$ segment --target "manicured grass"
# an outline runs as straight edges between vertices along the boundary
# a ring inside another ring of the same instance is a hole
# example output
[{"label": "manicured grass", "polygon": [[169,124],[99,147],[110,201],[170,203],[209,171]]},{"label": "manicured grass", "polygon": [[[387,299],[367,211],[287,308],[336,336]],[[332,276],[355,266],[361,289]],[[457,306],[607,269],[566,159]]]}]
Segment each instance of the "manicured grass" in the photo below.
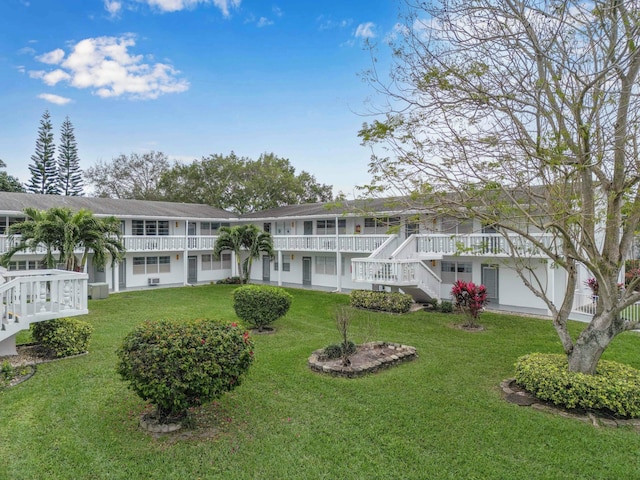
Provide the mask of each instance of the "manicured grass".
[{"label": "manicured grass", "polygon": [[[310,352],[339,340],[333,316],[336,305],[348,304],[348,296],[301,290],[289,290],[295,298],[288,315],[274,323],[277,334],[256,336],[256,360],[242,386],[195,413],[190,435],[155,437],[141,431],[136,423],[145,406],[115,374],[115,350],[131,327],[146,319],[205,317],[238,322],[232,308],[232,286],[213,285],[187,288],[127,292],[90,302],[90,315],[84,317],[96,327],[88,355],[42,365],[31,380],[0,393],[0,479],[132,479],[287,478],[368,479],[376,478],[511,479],[589,479],[640,478],[640,464],[635,453],[640,450],[640,435],[629,428],[595,428],[577,421],[504,402],[499,389],[500,381],[513,375],[513,364],[519,356],[533,351],[561,353],[560,345],[550,321],[487,313],[480,318],[487,331],[474,334],[448,327],[459,319],[453,315],[419,312],[401,316],[356,311],[352,330],[355,341],[384,340],[414,345],[418,349],[419,359],[375,375],[351,380],[313,374],[305,365]],[[628,333],[616,339],[604,357],[640,368],[638,334]]]}]

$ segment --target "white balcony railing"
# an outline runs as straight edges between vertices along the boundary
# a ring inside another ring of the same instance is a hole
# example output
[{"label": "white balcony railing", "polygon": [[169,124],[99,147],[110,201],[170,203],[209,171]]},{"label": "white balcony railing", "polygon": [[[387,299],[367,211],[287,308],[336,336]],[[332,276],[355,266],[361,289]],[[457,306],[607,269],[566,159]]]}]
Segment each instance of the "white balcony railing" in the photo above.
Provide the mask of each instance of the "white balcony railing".
[{"label": "white balcony railing", "polygon": [[126,235],[122,237],[125,248],[127,252],[171,251],[196,250],[213,250],[217,236],[146,236]]},{"label": "white balcony railing", "polygon": [[[531,257],[545,257],[544,252],[532,241],[519,235],[509,235],[506,239],[502,234],[471,234],[461,235],[437,234],[417,235],[417,253],[452,255],[502,256],[509,256],[513,255]],[[546,247],[552,246],[555,237],[548,234],[538,234],[533,237]]]},{"label": "white balcony railing", "polygon": [[418,285],[419,282],[418,273],[421,262],[414,260],[389,260],[366,258],[361,259],[352,259],[352,278],[353,282],[392,285]]},{"label": "white balcony railing", "polygon": [[[588,293],[576,292],[574,295],[574,301],[572,311],[584,315],[592,316],[596,313],[598,302],[598,296]],[[640,321],[640,303],[636,303],[627,307],[621,311],[620,316],[627,321],[633,321],[635,322]]]},{"label": "white balcony railing", "polygon": [[58,270],[7,271],[3,276],[4,283],[0,284],[0,345],[5,340],[12,339],[16,332],[29,328],[30,323],[64,317],[88,314],[88,275],[84,273],[78,273]]},{"label": "white balcony railing", "polygon": [[274,249],[284,251],[305,251],[334,252],[338,251],[337,246],[341,252],[352,253],[371,253],[383,244],[390,237],[386,235],[280,235],[273,235]]},{"label": "white balcony railing", "polygon": [[[500,234],[478,234],[456,235],[434,233],[430,234],[415,235],[416,253],[448,255],[509,256],[512,252],[511,244],[513,244],[516,254],[534,257],[545,257],[544,253],[532,242],[520,236],[515,235],[509,236],[509,241]],[[394,235],[273,235],[274,250],[293,251],[363,253],[369,254],[375,251],[390,239],[398,237]],[[214,236],[186,236],[182,235],[164,236],[148,236],[126,235],[122,239],[127,252],[149,252],[193,250],[202,251],[212,250],[218,237]],[[16,237],[10,242],[7,236],[0,236],[0,254],[4,253],[20,239]],[[536,237],[547,247],[554,241],[551,235],[541,234]],[[44,254],[46,249],[38,247],[35,253]]]}]

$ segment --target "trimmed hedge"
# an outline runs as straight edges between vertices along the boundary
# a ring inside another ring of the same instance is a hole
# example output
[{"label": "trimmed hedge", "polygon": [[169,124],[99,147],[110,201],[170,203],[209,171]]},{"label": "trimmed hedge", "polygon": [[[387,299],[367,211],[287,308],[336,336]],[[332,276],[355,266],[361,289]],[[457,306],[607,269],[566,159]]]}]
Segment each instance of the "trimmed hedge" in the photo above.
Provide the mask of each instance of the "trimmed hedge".
[{"label": "trimmed hedge", "polygon": [[282,288],[262,285],[246,285],[236,289],[233,293],[234,303],[234,309],[238,317],[259,330],[285,315],[291,306],[292,296]]},{"label": "trimmed hedge", "polygon": [[126,336],[121,347],[117,350],[117,371],[135,393],[155,406],[159,417],[182,416],[190,408],[215,399],[238,386],[253,360],[253,342],[246,331],[235,324],[220,324],[210,320],[203,319],[187,322],[179,322],[166,320],[148,321],[138,326]]},{"label": "trimmed hedge", "polygon": [[43,348],[57,357],[63,357],[80,354],[87,351],[90,337],[94,329],[92,325],[85,321],[75,318],[59,318],[31,324],[30,326],[32,337]]},{"label": "trimmed hedge", "polygon": [[618,416],[635,418],[640,416],[640,371],[626,365],[611,361],[601,360],[598,364],[595,376],[568,371],[568,361],[565,355],[533,353],[519,358],[515,366],[516,371],[515,376],[516,383],[540,399],[549,401],[555,404],[569,409],[578,408],[608,412]]},{"label": "trimmed hedge", "polygon": [[413,303],[413,299],[410,295],[397,292],[381,292],[366,290],[353,290],[350,294],[351,307],[358,308],[395,313],[408,313]]}]

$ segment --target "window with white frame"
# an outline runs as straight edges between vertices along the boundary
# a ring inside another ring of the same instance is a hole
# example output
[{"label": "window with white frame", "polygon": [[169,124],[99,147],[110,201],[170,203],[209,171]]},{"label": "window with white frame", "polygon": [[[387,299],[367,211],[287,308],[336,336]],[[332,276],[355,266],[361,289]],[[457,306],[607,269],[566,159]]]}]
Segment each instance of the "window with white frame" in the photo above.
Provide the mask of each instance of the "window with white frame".
[{"label": "window with white frame", "polygon": [[169,221],[165,220],[132,220],[132,235],[162,236],[166,236],[169,235]]},{"label": "window with white frame", "polygon": [[[201,222],[200,225],[200,234],[204,236],[207,236],[212,235],[211,224],[211,222]],[[204,260],[204,255],[203,258]]]},{"label": "window with white frame", "polygon": [[231,269],[231,254],[227,254],[223,253],[218,260],[211,254],[204,254],[201,256],[202,268],[203,271],[208,270],[212,270]]},{"label": "window with white frame", "polygon": [[[321,235],[327,235],[336,233],[336,222],[335,218],[330,220],[316,220],[316,234]],[[338,234],[346,234],[346,219],[338,219]]]},{"label": "window with white frame", "polygon": [[204,271],[213,270],[212,259],[212,255],[210,254],[204,254],[201,256],[202,270]]},{"label": "window with white frame", "polygon": [[42,269],[46,268],[43,262],[35,260],[21,260],[19,261],[11,261],[8,265],[8,269],[12,271],[19,270],[31,270]]},{"label": "window with white frame", "polygon": [[370,234],[378,234],[387,233],[391,227],[399,227],[401,224],[401,218],[398,216],[394,217],[368,217],[364,219],[364,223],[365,233]]},{"label": "window with white frame", "polygon": [[337,274],[336,260],[335,256],[316,256],[316,274],[333,275]]},{"label": "window with white frame", "polygon": [[453,284],[457,280],[462,280],[468,282],[472,280],[472,263],[466,262],[459,262],[441,261],[441,279],[443,284]]},{"label": "window with white frame", "polygon": [[159,273],[170,273],[170,256],[160,256],[159,258],[158,256],[159,262]]},{"label": "window with white frame", "polygon": [[[282,267],[282,271],[285,272],[289,272],[290,270],[290,262],[287,261],[283,259]],[[276,261],[274,263],[274,270],[277,271],[279,270],[279,264],[276,259]]]},{"label": "window with white frame", "polygon": [[170,256],[148,256],[146,257],[133,257],[133,274],[147,274],[166,273],[170,273]]}]

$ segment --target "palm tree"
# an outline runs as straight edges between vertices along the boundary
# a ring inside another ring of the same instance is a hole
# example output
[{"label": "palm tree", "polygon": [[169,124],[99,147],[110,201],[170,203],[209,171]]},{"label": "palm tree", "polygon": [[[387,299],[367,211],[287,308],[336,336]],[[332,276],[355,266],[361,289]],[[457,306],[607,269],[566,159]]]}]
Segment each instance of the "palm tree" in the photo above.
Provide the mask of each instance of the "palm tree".
[{"label": "palm tree", "polygon": [[[237,268],[241,283],[245,283],[250,277],[250,273],[253,259],[259,257],[260,251],[273,256],[273,247],[272,238],[270,234],[261,230],[254,225],[241,225],[232,227],[221,227],[219,236],[214,247],[213,253],[215,258],[219,259],[222,252],[226,250],[230,250],[235,253]],[[241,257],[241,251],[245,249],[248,251],[248,256],[243,263]]]},{"label": "palm tree", "polygon": [[[123,258],[125,249],[121,241],[120,224],[116,217],[96,218],[91,211],[82,209],[74,214],[69,208],[54,207],[48,210],[40,210],[29,208],[24,209],[26,219],[11,226],[8,231],[10,242],[17,241],[1,258],[2,264],[6,266],[15,254],[22,251],[36,251],[39,246],[44,246],[46,250],[43,262],[48,268],[52,268],[57,264],[63,264],[66,270],[84,270],[89,253],[94,253],[94,264],[99,267],[104,266],[110,256],[112,266]],[[82,255],[79,260],[75,254],[78,249],[82,250]],[[54,257],[54,252],[58,252],[58,259]]]},{"label": "palm tree", "polygon": [[246,280],[249,281],[253,260],[259,257],[261,252],[268,254],[270,256],[274,255],[272,238],[270,234],[261,230],[254,225],[244,225],[243,238],[244,240],[243,245],[248,251],[248,256],[244,262],[244,272]]}]

